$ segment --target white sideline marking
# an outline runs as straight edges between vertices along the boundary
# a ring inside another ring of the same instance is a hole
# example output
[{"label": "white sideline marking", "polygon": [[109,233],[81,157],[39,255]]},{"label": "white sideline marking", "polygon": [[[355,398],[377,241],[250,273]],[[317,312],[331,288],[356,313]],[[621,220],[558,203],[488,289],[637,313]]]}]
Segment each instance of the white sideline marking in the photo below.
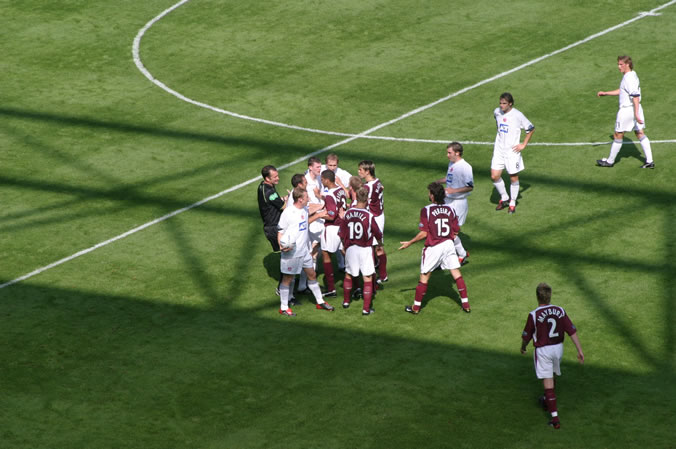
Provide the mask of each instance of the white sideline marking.
[{"label": "white sideline marking", "polygon": [[[422,139],[414,139],[379,136],[366,136],[362,134],[356,134],[310,128],[245,115],[215,107],[189,98],[167,86],[151,74],[142,63],[140,56],[140,41],[148,29],[165,16],[179,7],[189,2],[191,0],[182,0],[164,11],[146,24],[137,34],[133,42],[132,51],[133,60],[139,70],[153,83],[168,93],[185,102],[219,113],[242,119],[275,126],[314,133],[347,137],[356,137],[394,141],[429,142]],[[640,12],[633,18],[555,51],[544,55],[504,72],[453,93],[447,96],[413,110],[395,119],[375,127],[374,131],[426,110],[464,93],[508,75],[595,39],[648,16],[656,16],[658,11],[676,3],[676,0],[672,0],[647,12]],[[440,141],[432,141],[436,144]]]},{"label": "white sideline marking", "polygon": [[[438,143],[445,143],[449,140],[440,141],[411,139],[377,136],[368,136],[373,132],[433,107],[452,98],[515,72],[613,31],[650,15],[675,3],[676,0],[672,0],[646,13],[640,13],[638,16],[555,51],[467,87],[426,105],[420,107],[389,121],[384,122],[358,134],[350,134],[311,129],[247,116],[224,110],[190,99],[171,89],[155,78],[143,65],[139,56],[140,40],[150,27],[165,16],[190,0],[182,0],[164,11],[147,23],[136,36],[133,42],[132,52],[134,61],[140,71],[152,82],[169,93],[186,102],[221,113],[244,119],[277,126],[325,134],[345,136],[347,138],[278,167],[279,171],[301,162],[312,156],[317,155],[360,138],[376,138],[388,140],[395,140]],[[181,213],[185,212],[226,194],[244,187],[259,180],[259,177],[255,177],[183,208],[177,210],[102,242],[0,285],[1,289],[32,277],[129,236]],[[486,142],[466,142],[476,144],[493,144]],[[550,144],[553,145],[581,145],[572,142],[572,144]],[[587,143],[593,145],[603,143]]]}]

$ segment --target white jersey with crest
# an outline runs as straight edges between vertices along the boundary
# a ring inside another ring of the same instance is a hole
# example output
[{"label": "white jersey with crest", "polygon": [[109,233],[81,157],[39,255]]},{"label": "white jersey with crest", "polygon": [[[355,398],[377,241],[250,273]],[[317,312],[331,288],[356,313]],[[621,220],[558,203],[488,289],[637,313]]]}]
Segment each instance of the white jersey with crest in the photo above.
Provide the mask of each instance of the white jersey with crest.
[{"label": "white jersey with crest", "polygon": [[528,133],[534,129],[534,125],[525,117],[525,115],[515,108],[504,114],[499,107],[494,110],[494,117],[496,121],[497,131],[494,148],[495,151],[507,152],[511,152],[514,146],[520,143],[522,129]]}]

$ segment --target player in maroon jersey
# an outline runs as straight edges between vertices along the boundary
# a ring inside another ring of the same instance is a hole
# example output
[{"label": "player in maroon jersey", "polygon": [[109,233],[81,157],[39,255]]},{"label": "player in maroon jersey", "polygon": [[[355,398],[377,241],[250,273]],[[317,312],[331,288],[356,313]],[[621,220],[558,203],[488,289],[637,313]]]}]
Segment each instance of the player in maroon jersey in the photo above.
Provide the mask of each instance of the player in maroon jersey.
[{"label": "player in maroon jersey", "polygon": [[340,222],[340,210],[345,211],[347,207],[346,198],[346,191],[340,186],[336,184],[336,174],[331,170],[324,170],[321,175],[321,181],[324,188],[329,190],[323,196],[327,215],[324,230],[321,236],[321,246],[325,278],[327,285],[327,291],[323,297],[336,297],[335,283],[333,265],[331,259],[331,254],[343,250],[342,245],[338,234]]},{"label": "player in maroon jersey", "polygon": [[[368,207],[371,213],[376,217],[376,221],[381,232],[384,234],[384,227],[385,221],[383,195],[384,188],[379,179],[375,177],[375,164],[369,160],[364,160],[359,163],[358,171],[359,176],[364,179],[364,186],[368,192]],[[388,282],[387,267],[387,258],[382,241],[378,244],[374,240],[375,252],[375,256],[378,262],[378,277],[377,282],[382,288],[382,283]]]},{"label": "player in maroon jersey", "polygon": [[353,279],[361,274],[364,281],[363,296],[364,300],[362,314],[369,315],[374,312],[371,303],[373,295],[373,277],[375,270],[372,252],[372,243],[374,239],[380,243],[382,239],[382,234],[376,222],[374,215],[367,209],[368,191],[363,187],[356,190],[357,204],[346,211],[341,221],[339,233],[345,250],[346,271],[343,285],[344,291],[344,297],[343,308],[349,308]]},{"label": "player in maroon jersey", "polygon": [[462,309],[467,313],[471,311],[468,299],[466,286],[460,271],[460,263],[456,254],[453,240],[460,230],[455,213],[451,207],[445,204],[445,188],[438,182],[428,184],[429,198],[432,203],[421,209],[418,234],[412,239],[401,243],[399,250],[406,249],[414,243],[421,240],[426,240],[422,252],[420,280],[416,289],[414,305],[405,307],[405,311],[414,314],[419,314],[423,298],[427,290],[428,282],[431,274],[436,268],[449,269],[451,274],[455,281],[461,298]]},{"label": "player in maroon jersey", "polygon": [[552,289],[547,283],[541,283],[535,288],[539,306],[530,312],[522,335],[521,353],[525,354],[528,343],[532,338],[535,349],[534,354],[534,364],[537,377],[543,380],[544,390],[544,396],[540,398],[541,404],[548,410],[551,415],[550,425],[557,429],[561,428],[556,403],[554,372],[560,377],[560,363],[563,353],[564,332],[568,334],[576,347],[580,363],[584,363],[584,356],[576,329],[563,308],[551,304]]}]

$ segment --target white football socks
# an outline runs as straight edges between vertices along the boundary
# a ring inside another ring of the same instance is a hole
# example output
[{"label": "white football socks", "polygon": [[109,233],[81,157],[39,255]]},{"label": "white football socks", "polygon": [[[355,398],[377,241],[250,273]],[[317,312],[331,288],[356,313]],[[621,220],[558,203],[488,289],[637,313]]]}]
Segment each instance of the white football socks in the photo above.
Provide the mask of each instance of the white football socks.
[{"label": "white football socks", "polygon": [[510,185],[510,196],[511,194],[510,206],[514,206],[516,202],[517,196],[518,198],[519,189],[520,185],[518,180]]},{"label": "white football socks", "polygon": [[509,199],[508,195],[507,194],[504,182],[502,179],[498,179],[500,180],[496,182],[493,182],[493,184],[500,195],[501,197],[501,201],[505,201]]},{"label": "white football socks", "polygon": [[611,146],[609,157],[607,158],[607,162],[611,164],[615,164],[615,160],[621,149],[622,145],[622,140],[614,140]]},{"label": "white football socks", "polygon": [[279,288],[280,294],[280,310],[284,311],[288,309],[288,305],[289,297],[290,286],[288,286],[281,284]]},{"label": "white football socks", "polygon": [[325,302],[323,299],[322,295],[321,290],[317,281],[318,280],[310,281],[308,279],[307,285],[310,290],[313,294],[315,298],[317,304],[321,304]]},{"label": "white football socks", "polygon": [[650,141],[648,137],[645,134],[639,141],[641,145],[645,155],[646,161],[646,163],[652,163],[653,159]]},{"label": "white football socks", "polygon": [[465,258],[467,255],[467,253],[463,246],[459,236],[456,235],[456,236],[453,241],[457,255],[460,258]]}]

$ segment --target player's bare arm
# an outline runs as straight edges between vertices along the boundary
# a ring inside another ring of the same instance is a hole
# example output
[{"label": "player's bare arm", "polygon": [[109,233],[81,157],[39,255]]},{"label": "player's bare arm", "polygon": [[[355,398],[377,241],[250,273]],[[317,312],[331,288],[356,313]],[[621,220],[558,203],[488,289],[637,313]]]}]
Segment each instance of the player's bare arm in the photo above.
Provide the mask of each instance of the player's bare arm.
[{"label": "player's bare arm", "polygon": [[418,241],[426,239],[428,233],[424,231],[420,231],[414,238],[408,241],[400,241],[401,247],[397,248],[400,250],[408,248],[410,246]]},{"label": "player's bare arm", "polygon": [[531,131],[526,133],[523,143],[517,145],[512,148],[516,152],[520,152],[524,149],[525,149],[529,142],[534,132],[534,127]]},{"label": "player's bare arm", "polygon": [[634,96],[636,97],[632,97],[633,108],[634,110],[634,115],[636,120],[639,124],[643,124],[644,123],[642,119],[640,118],[639,113],[640,101],[639,97]]},{"label": "player's bare arm", "polygon": [[470,192],[473,190],[473,186],[464,186],[466,187],[457,188],[453,188],[449,187],[445,188],[445,190],[446,194],[463,193]]},{"label": "player's bare arm", "polygon": [[581,364],[585,363],[584,362],[584,354],[581,347],[581,344],[578,337],[577,332],[572,335],[570,335],[571,340],[572,340],[576,347],[578,353],[577,357]]},{"label": "player's bare arm", "polygon": [[328,216],[328,212],[324,209],[320,209],[310,215],[308,219],[308,224],[313,222],[317,220],[318,219],[327,218]]},{"label": "player's bare arm", "polygon": [[619,89],[615,89],[617,90],[609,91],[601,91],[597,92],[597,97],[608,96],[618,96],[620,91]]}]

